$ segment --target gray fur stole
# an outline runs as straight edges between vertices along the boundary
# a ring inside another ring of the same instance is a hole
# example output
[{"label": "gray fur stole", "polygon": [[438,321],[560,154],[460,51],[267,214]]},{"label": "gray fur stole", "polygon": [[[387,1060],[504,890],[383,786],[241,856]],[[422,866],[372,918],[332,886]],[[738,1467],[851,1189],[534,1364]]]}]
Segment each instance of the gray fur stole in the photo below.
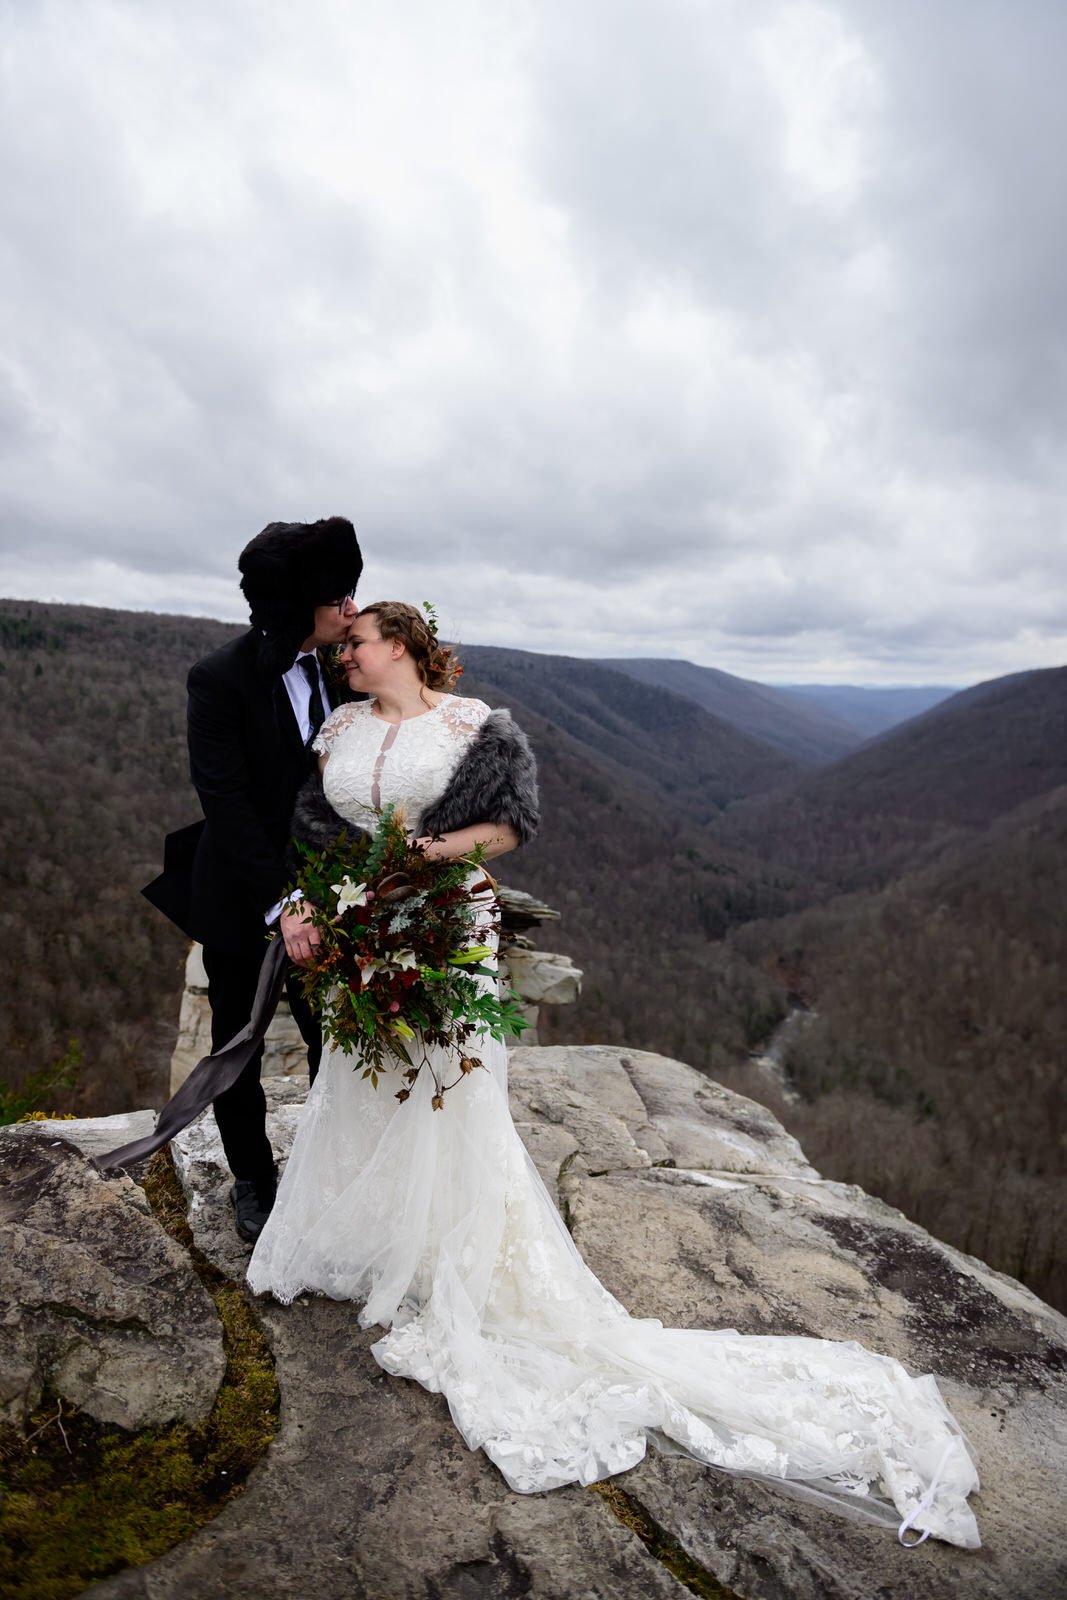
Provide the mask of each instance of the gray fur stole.
[{"label": "gray fur stole", "polygon": [[[481,822],[503,823],[513,828],[522,844],[535,837],[540,819],[535,759],[528,740],[505,708],[492,711],[466,750],[440,800],[418,820],[417,834],[438,836]],[[298,792],[290,828],[293,842],[318,850],[326,848],[344,832],[354,837],[365,831],[340,817],[324,794],[321,774],[315,769]],[[291,844],[288,865],[294,871],[300,857]]]}]

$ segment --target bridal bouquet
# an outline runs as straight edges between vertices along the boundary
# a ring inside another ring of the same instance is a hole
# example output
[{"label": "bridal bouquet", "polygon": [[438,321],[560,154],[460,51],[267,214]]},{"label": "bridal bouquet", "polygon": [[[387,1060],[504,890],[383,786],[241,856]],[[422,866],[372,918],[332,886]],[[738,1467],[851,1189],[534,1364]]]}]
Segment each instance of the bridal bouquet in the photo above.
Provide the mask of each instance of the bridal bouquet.
[{"label": "bridal bouquet", "polygon": [[[482,1063],[468,1047],[474,1035],[488,1034],[497,1039],[520,1033],[527,1025],[514,999],[478,982],[479,977],[495,977],[491,946],[477,941],[494,881],[482,872],[470,883],[471,869],[481,867],[481,850],[454,861],[433,861],[409,843],[400,813],[392,805],[383,809],[374,836],[342,836],[324,851],[300,846],[302,860],[294,886],[304,895],[308,917],[322,935],[312,963],[301,970],[304,993],[321,1021],[324,1039],[358,1058],[375,1088],[385,1068],[399,1066],[405,1082],[396,1097],[404,1102],[424,1067],[434,1076],[433,1108],[442,1109],[444,1093]],[[453,1053],[459,1075],[447,1084],[430,1059],[429,1046],[441,1046]]]}]

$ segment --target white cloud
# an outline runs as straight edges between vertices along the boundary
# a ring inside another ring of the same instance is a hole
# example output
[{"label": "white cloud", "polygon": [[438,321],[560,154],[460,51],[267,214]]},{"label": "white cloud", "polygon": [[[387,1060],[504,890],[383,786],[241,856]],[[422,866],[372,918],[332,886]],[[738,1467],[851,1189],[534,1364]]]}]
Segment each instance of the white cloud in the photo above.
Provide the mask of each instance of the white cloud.
[{"label": "white cloud", "polygon": [[1056,158],[1066,132],[1056,72],[1067,16],[1039,5],[1024,29],[1006,0],[979,7],[673,0],[584,0],[578,4],[308,4],[30,0],[7,13],[0,119],[7,161],[0,247],[5,359],[0,367],[0,592],[237,616],[236,552],[269,519],[351,514],[369,558],[363,591],[436,598],[444,620],[466,640],[585,654],[680,654],[755,676],[966,680],[1065,658],[1066,472],[1059,447],[1065,380],[1060,274],[1067,214]]}]

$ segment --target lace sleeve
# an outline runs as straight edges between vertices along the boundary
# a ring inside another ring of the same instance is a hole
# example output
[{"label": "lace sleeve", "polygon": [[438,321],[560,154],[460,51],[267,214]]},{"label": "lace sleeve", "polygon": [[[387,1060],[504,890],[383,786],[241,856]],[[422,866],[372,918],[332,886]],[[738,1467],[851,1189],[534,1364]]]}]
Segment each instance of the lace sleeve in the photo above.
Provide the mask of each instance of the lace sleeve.
[{"label": "lace sleeve", "polygon": [[345,729],[349,727],[358,716],[365,714],[368,702],[353,702],[344,704],[334,709],[326,719],[312,744],[312,750],[318,755],[329,755],[333,743]]},{"label": "lace sleeve", "polygon": [[456,742],[468,742],[476,736],[486,718],[490,715],[491,708],[480,699],[451,695],[441,706],[441,719],[448,733]]}]

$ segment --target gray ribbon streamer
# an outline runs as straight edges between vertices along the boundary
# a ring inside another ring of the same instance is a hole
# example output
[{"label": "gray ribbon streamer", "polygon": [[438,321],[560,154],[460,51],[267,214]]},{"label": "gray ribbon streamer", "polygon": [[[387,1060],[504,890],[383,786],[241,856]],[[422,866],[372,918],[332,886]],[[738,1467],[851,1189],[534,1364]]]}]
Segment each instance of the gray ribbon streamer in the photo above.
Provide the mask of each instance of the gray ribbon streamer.
[{"label": "gray ribbon streamer", "polygon": [[98,1158],[95,1164],[101,1172],[132,1164],[155,1152],[187,1126],[216,1099],[235,1083],[262,1040],[277,1007],[288,966],[284,941],[277,935],[268,946],[260,971],[250,1021],[224,1047],[200,1060],[180,1087],[162,1109],[153,1133],[116,1149]]}]

